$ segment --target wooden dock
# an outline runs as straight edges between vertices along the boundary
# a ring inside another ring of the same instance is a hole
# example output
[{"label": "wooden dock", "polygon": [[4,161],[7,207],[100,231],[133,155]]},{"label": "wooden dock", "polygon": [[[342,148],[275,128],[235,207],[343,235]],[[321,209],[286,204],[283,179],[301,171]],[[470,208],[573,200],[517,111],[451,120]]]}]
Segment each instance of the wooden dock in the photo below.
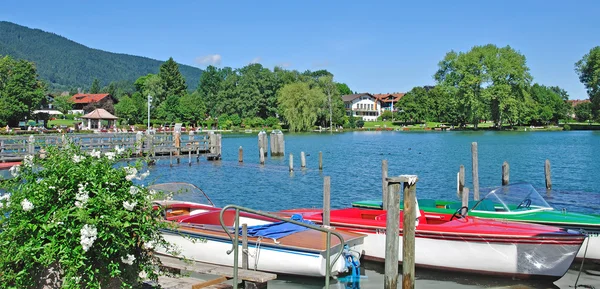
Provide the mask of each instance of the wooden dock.
[{"label": "wooden dock", "polygon": [[151,157],[162,156],[193,156],[197,158],[201,156],[206,156],[207,160],[221,160],[221,135],[210,132],[194,134],[151,134],[147,135],[140,133],[111,133],[89,134],[38,135],[22,136],[6,136],[0,137],[0,163],[19,162],[23,160],[26,155],[39,154],[41,149],[45,146],[54,145],[64,145],[70,141],[79,146],[85,151],[97,150],[103,152],[114,150],[116,146],[131,152],[131,157],[147,156]]}]

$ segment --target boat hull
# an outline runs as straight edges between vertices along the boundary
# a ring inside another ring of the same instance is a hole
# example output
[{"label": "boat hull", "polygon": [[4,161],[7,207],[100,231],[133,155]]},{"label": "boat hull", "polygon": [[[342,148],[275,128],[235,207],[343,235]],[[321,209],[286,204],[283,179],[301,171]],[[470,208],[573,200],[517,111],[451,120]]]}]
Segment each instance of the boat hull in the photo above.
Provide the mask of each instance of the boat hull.
[{"label": "boat hull", "polygon": [[[325,252],[311,252],[298,250],[294,250],[287,248],[279,248],[258,243],[248,243],[248,259],[249,269],[276,273],[281,274],[296,275],[316,277],[322,277],[326,275],[326,265]],[[230,239],[217,238],[209,235],[180,233],[179,231],[163,231],[164,239],[177,247],[181,253],[179,257],[184,257],[195,261],[231,267],[234,261],[234,254],[225,253],[232,248],[232,243]],[[339,258],[332,266],[332,276],[346,271],[345,262],[343,258]],[[362,239],[353,241],[348,244],[353,250],[362,250]],[[242,248],[240,242],[238,260],[240,269],[242,265]],[[331,251],[332,258],[339,251],[340,247],[336,246]],[[165,250],[161,248],[156,249],[161,253],[166,254]]]}]

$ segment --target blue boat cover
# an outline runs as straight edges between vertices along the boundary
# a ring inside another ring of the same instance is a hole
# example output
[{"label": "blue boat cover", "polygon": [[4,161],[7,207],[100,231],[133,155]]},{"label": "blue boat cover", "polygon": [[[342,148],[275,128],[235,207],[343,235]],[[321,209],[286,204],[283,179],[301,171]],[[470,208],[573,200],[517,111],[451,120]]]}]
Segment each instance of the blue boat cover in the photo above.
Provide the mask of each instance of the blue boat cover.
[{"label": "blue boat cover", "polygon": [[[309,229],[309,228],[286,222],[277,222],[268,224],[261,225],[251,226],[247,228],[248,236],[253,237],[262,237],[266,238],[277,239],[285,237],[292,234],[304,231]],[[308,221],[303,219],[301,215],[297,214],[291,215],[291,220],[292,220],[308,224],[314,224],[314,222]],[[240,228],[240,235],[242,234]]]}]

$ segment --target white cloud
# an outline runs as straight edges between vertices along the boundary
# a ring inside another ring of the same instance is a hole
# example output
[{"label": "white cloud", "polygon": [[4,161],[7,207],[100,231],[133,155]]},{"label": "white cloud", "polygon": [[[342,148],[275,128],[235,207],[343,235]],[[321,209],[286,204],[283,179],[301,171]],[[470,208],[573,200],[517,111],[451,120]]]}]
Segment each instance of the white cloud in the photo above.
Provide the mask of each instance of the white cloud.
[{"label": "white cloud", "polygon": [[250,62],[250,64],[253,64],[260,63],[262,59],[260,58],[262,57],[257,57],[253,58]]},{"label": "white cloud", "polygon": [[284,62],[276,64],[276,66],[283,68],[287,68],[293,65],[289,62]]},{"label": "white cloud", "polygon": [[222,58],[220,54],[210,54],[212,55],[208,55],[197,57],[195,60],[195,62],[200,65],[206,66],[209,65],[220,65],[222,60]]}]

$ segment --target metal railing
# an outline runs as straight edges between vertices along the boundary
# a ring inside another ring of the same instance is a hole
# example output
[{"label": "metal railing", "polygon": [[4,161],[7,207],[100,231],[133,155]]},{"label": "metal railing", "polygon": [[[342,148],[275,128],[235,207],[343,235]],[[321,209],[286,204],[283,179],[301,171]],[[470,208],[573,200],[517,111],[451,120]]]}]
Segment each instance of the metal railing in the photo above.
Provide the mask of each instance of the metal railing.
[{"label": "metal railing", "polygon": [[[238,270],[239,230],[240,226],[239,221],[239,215],[240,211],[278,220],[290,223],[325,233],[326,233],[326,275],[325,284],[326,288],[329,288],[331,269],[332,265],[339,260],[343,253],[345,244],[343,236],[337,232],[321,227],[296,221],[265,213],[251,209],[235,205],[228,205],[223,207],[220,213],[219,219],[222,227],[233,242],[232,249],[227,251],[228,254],[234,253],[233,278],[233,283],[236,287],[238,283]],[[234,236],[232,236],[224,222],[223,215],[229,209],[235,209]],[[334,257],[333,264],[330,260],[331,254],[331,236],[333,233],[340,241],[339,253]]]}]

